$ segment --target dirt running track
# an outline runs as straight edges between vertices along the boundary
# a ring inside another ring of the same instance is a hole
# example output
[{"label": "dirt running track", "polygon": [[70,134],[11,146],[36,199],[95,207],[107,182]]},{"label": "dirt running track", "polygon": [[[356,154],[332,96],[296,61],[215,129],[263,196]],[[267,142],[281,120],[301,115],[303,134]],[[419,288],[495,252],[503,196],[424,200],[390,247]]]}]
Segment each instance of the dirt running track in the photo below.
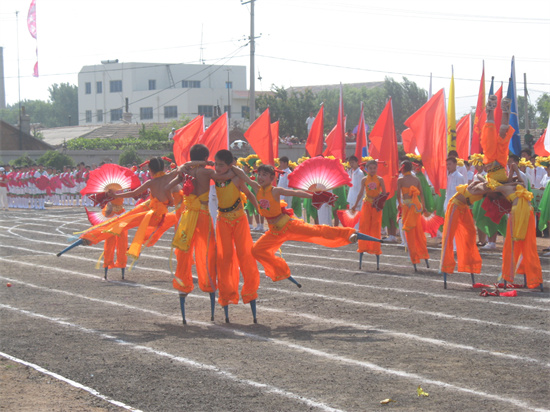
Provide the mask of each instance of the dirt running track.
[{"label": "dirt running track", "polygon": [[[352,245],[337,250],[291,242],[281,249],[302,289],[287,281],[274,283],[262,274],[258,303],[258,324],[253,324],[249,305],[230,306],[231,324],[223,323],[223,309],[216,307],[216,321],[210,321],[208,296],[196,287],[187,300],[187,326],[182,325],[178,298],[171,285],[169,236],[152,249],[147,249],[123,282],[117,269],[110,272],[110,282],[102,281],[102,271],[94,268],[103,247],[79,247],[59,258],[54,255],[67,245],[67,236],[89,226],[82,209],[50,209],[43,211],[0,211],[0,324],[1,410],[61,410],[226,411],[365,411],[387,409],[413,411],[473,410],[517,411],[550,409],[550,288],[549,259],[542,258],[546,291],[520,290],[516,298],[482,297],[470,287],[469,274],[452,274],[446,291],[438,274],[439,250],[431,248],[431,269],[421,265],[415,275],[402,246],[384,245],[380,272],[375,271],[374,258],[366,256],[362,272],[357,269],[358,257]],[[492,284],[497,278],[501,257],[497,251],[483,253],[483,273],[475,280]],[[20,362],[26,362],[44,369],[41,373]],[[45,371],[59,375],[69,384],[47,375]],[[416,396],[418,385],[430,396]],[[379,402],[387,397],[395,401],[384,406]],[[89,392],[74,387],[82,384]]]}]

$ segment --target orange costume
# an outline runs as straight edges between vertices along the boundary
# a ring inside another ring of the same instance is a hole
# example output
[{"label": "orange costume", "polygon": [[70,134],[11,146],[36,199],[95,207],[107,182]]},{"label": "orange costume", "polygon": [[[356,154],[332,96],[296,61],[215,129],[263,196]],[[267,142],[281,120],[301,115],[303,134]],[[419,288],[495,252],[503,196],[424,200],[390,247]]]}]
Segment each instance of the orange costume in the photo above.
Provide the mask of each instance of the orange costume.
[{"label": "orange costume", "polygon": [[403,230],[405,233],[406,241],[409,252],[410,259],[413,264],[419,263],[421,259],[429,259],[429,256],[427,248],[427,241],[423,229],[421,221],[422,205],[419,199],[420,192],[418,188],[414,186],[407,187],[409,188],[401,187],[402,195],[407,195],[411,198],[402,198],[402,212]]},{"label": "orange costume", "polygon": [[242,203],[240,191],[231,180],[216,182],[215,186],[218,199],[218,216],[216,228],[217,261],[219,294],[218,301],[224,307],[230,303],[238,305],[239,297],[238,289],[239,283],[239,266],[243,275],[244,283],[241,292],[242,299],[245,304],[256,299],[260,280],[257,264],[252,254],[253,243],[247,218],[241,205]]},{"label": "orange costume", "polygon": [[[458,265],[458,272],[464,272],[478,274],[481,272],[482,260],[476,245],[476,229],[472,213],[469,206],[483,198],[483,195],[472,195],[467,189],[467,185],[460,185],[456,187],[457,192],[450,200],[447,207],[442,237],[442,247],[440,265],[440,271],[446,273],[453,273],[455,268],[455,263],[453,248],[453,240],[456,240],[456,246]],[[457,197],[461,195],[466,198],[466,204]]]},{"label": "orange costume", "polygon": [[[381,232],[382,218],[382,210],[379,211],[374,208],[372,204],[374,200],[382,191],[381,185],[378,176],[372,176],[368,174],[365,180],[365,194],[361,211],[359,226],[359,231],[367,235],[378,238]],[[379,242],[360,240],[359,239],[357,252],[361,253],[366,252],[370,254],[378,255],[382,255],[381,246]]]},{"label": "orange costume", "polygon": [[509,126],[505,138],[501,138],[497,129],[494,123],[486,122],[482,128],[481,142],[484,152],[484,159],[483,161],[485,165],[492,165],[488,171],[488,177],[496,180],[502,183],[507,180],[506,167],[508,159],[509,145],[511,139],[515,131],[513,128]]},{"label": "orange costume", "polygon": [[[128,246],[128,240],[127,231],[123,231],[120,235],[107,238],[104,243],[103,267],[108,269],[117,268],[125,268],[127,263],[126,251]],[[124,199],[120,198],[111,201],[113,213],[118,216],[124,213],[123,203]],[[107,206],[105,206],[102,211],[103,215],[105,215]],[[116,251],[116,262],[115,259],[115,249]]]},{"label": "orange costume", "polygon": [[516,191],[506,198],[511,202],[517,199],[517,204],[513,205],[508,221],[507,234],[505,240],[503,251],[502,274],[503,279],[512,284],[515,274],[517,273],[526,275],[526,283],[529,288],[535,288],[542,284],[542,271],[539,257],[537,252],[536,237],[536,224],[532,206],[530,202],[533,198],[533,194],[520,185],[516,185]]},{"label": "orange costume", "polygon": [[[350,243],[349,237],[356,232],[353,228],[332,227],[323,225],[311,225],[282,213],[280,202],[275,201],[272,192],[272,185],[267,188],[261,187],[256,195],[259,204],[260,214],[268,219],[269,229],[254,245],[252,252],[255,258],[261,263],[265,270],[265,274],[274,281],[290,278],[290,268],[284,259],[274,255],[284,242],[292,240],[313,243],[329,247],[340,247]],[[272,225],[270,221],[276,221]]]},{"label": "orange costume", "polygon": [[217,290],[216,267],[216,256],[215,233],[208,205],[209,191],[199,196],[192,194],[183,197],[183,201],[181,215],[172,244],[176,248],[177,264],[173,286],[177,290],[186,295],[194,289],[191,269],[193,262],[193,251],[194,255],[199,287],[202,291],[212,293]]}]

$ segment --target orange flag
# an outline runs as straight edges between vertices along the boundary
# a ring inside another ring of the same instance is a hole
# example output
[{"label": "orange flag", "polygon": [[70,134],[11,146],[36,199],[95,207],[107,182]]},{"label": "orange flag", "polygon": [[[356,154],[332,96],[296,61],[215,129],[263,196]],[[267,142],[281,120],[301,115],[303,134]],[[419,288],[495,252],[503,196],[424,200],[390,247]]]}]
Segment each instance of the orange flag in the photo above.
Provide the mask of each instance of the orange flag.
[{"label": "orange flag", "polygon": [[550,118],[547,127],[541,136],[537,141],[534,146],[534,153],[538,155],[539,156],[550,156],[550,134],[548,134],[548,126],[550,126]]},{"label": "orange flag", "polygon": [[413,133],[411,129],[407,128],[401,134],[402,142],[405,153],[415,153],[416,148],[417,146],[415,138]]},{"label": "orange flag", "polygon": [[355,156],[360,160],[362,157],[362,153],[363,149],[366,145],[366,129],[364,117],[364,106],[362,101],[361,103],[361,110],[359,122],[357,130],[356,141],[356,145]]},{"label": "orange flag", "polygon": [[209,160],[214,161],[215,154],[220,150],[229,150],[229,139],[228,116],[226,112],[213,122],[203,135],[199,139],[198,143],[203,144],[208,147],[210,153]]},{"label": "orange flag", "polygon": [[398,169],[398,151],[396,134],[394,124],[392,102],[390,98],[369,135],[370,142],[369,155],[379,161],[377,174],[383,178],[385,186],[390,198],[392,197],[397,187]]},{"label": "orange flag", "polygon": [[481,131],[485,122],[486,115],[485,114],[485,107],[486,103],[485,92],[485,84],[484,63],[483,66],[482,74],[478,96],[472,134],[471,149],[469,154],[476,153],[481,153]]},{"label": "orange flag", "polygon": [[459,158],[464,159],[468,159],[470,142],[471,129],[470,125],[471,121],[470,118],[472,117],[468,114],[461,118],[457,124],[456,131],[456,149],[458,153]]},{"label": "orange flag", "polygon": [[333,156],[337,159],[343,160],[346,158],[345,147],[346,149],[345,132],[345,122],[344,115],[343,96],[343,92],[342,85],[340,85],[340,99],[339,108],[336,127],[331,132],[327,138],[326,143],[327,143],[327,147],[323,154],[325,156]]},{"label": "orange flag", "polygon": [[201,115],[196,117],[186,125],[176,131],[173,140],[174,140],[173,151],[176,164],[181,165],[190,160],[189,155],[189,151],[192,146],[197,143],[200,137],[204,132],[204,116]]},{"label": "orange flag", "polygon": [[499,88],[495,94],[497,98],[497,106],[494,112],[495,121],[495,125],[498,131],[500,127],[502,116],[502,111],[501,104],[503,93],[503,88],[502,83],[500,88]]},{"label": "orange flag", "polygon": [[271,132],[273,147],[273,157],[278,159],[279,155],[279,121],[277,121],[271,124]]},{"label": "orange flag", "polygon": [[440,193],[439,190],[446,188],[446,134],[447,136],[445,101],[444,89],[441,89],[416,112],[403,123],[411,129],[416,139],[417,146],[427,173],[434,187],[436,195]]},{"label": "orange flag", "polygon": [[323,151],[324,133],[324,105],[321,105],[320,109],[312,124],[306,143],[306,149],[310,156],[313,157],[321,155]]},{"label": "orange flag", "polygon": [[269,165],[274,165],[273,143],[271,131],[271,126],[269,108],[267,108],[250,126],[244,134],[245,137],[255,152],[263,163]]}]

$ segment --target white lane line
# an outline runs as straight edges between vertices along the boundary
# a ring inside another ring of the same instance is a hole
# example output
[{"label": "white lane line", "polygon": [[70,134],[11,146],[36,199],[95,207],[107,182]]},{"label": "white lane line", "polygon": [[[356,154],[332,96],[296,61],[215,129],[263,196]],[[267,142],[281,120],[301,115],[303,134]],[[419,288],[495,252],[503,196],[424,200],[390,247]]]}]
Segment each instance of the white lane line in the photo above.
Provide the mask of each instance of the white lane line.
[{"label": "white lane line", "polygon": [[12,356],[3,352],[0,352],[0,356],[20,364],[34,369],[39,372],[52,377],[56,379],[66,383],[76,388],[81,389],[87,392],[96,397],[106,401],[112,404],[125,409],[135,412],[143,412],[140,410],[132,407],[121,402],[108,397],[100,393],[94,389],[50,371],[37,365]]},{"label": "white lane line", "polygon": [[[262,389],[267,392],[287,398],[328,412],[337,412],[341,411],[324,403],[316,401],[271,385],[239,377],[232,373],[216,366],[206,364],[187,358],[171,354],[167,352],[154,349],[148,346],[140,345],[135,344],[105,333],[57,318],[52,317],[18,308],[8,305],[0,304],[0,308],[7,309],[28,316],[51,322],[65,327],[72,328],[84,333],[98,336],[102,338],[138,351],[145,352],[172,360],[194,368],[211,372],[234,382]],[[192,322],[199,324],[199,322]]]},{"label": "white lane line", "polygon": [[[550,368],[550,363],[545,363],[541,360],[524,356],[476,348],[468,345],[458,344],[453,343],[439,339],[427,338],[417,335],[379,328],[369,325],[364,325],[332,318],[323,318],[313,315],[291,312],[285,310],[267,307],[262,305],[261,310],[263,311],[276,313],[307,319],[321,324],[325,324],[350,327],[362,331],[367,331],[383,333],[403,339],[407,339],[417,341],[442,347],[475,352],[484,355],[488,355],[536,364],[543,367]],[[165,318],[167,317],[176,318],[172,316],[162,313],[156,311],[108,300],[96,298],[49,287],[45,287],[15,279],[0,276],[1,279],[18,284],[37,289],[50,293],[57,293],[63,295],[124,308],[133,311],[138,311],[159,316]],[[171,294],[176,295],[177,291],[169,291],[163,288],[151,287],[137,284],[138,287],[164,292]],[[209,300],[209,297],[201,295],[187,295],[189,296]],[[118,284],[123,282],[112,282]]]},{"label": "white lane line", "polygon": [[[384,367],[370,362],[360,361],[343,356],[337,355],[291,343],[283,340],[263,337],[250,333],[240,331],[235,333],[241,336],[272,343],[329,360],[335,362],[346,364],[377,372],[436,386],[490,399],[496,401],[508,403],[521,408],[543,412],[550,412],[550,410],[535,407],[522,400],[484,392],[433,379],[414,373]],[[0,307],[24,314],[28,316],[46,320],[67,327],[74,328],[83,332],[97,335],[101,337],[132,348],[138,350],[145,351],[202,369],[212,371],[222,376],[238,382],[264,388],[272,392],[303,402],[311,406],[321,407],[325,410],[336,410],[322,403],[305,399],[299,396],[272,386],[240,378],[231,373],[211,365],[201,363],[165,352],[156,350],[150,347],[135,344],[98,331],[59,319],[3,304]],[[202,322],[192,322],[198,324],[212,326]],[[225,329],[219,326],[213,326],[220,329]]]}]

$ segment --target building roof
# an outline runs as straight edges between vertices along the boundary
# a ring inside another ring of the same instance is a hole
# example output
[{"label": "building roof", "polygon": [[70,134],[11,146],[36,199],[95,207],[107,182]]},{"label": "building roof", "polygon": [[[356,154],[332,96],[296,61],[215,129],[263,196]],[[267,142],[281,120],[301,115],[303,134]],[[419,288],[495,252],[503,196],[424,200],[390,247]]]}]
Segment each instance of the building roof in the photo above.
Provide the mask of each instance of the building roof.
[{"label": "building roof", "polygon": [[[26,133],[22,132],[17,128],[3,121],[0,121],[0,150],[6,150],[4,151],[13,150],[51,150],[54,148],[44,141],[38,139]],[[21,148],[19,143],[21,137]]]}]

